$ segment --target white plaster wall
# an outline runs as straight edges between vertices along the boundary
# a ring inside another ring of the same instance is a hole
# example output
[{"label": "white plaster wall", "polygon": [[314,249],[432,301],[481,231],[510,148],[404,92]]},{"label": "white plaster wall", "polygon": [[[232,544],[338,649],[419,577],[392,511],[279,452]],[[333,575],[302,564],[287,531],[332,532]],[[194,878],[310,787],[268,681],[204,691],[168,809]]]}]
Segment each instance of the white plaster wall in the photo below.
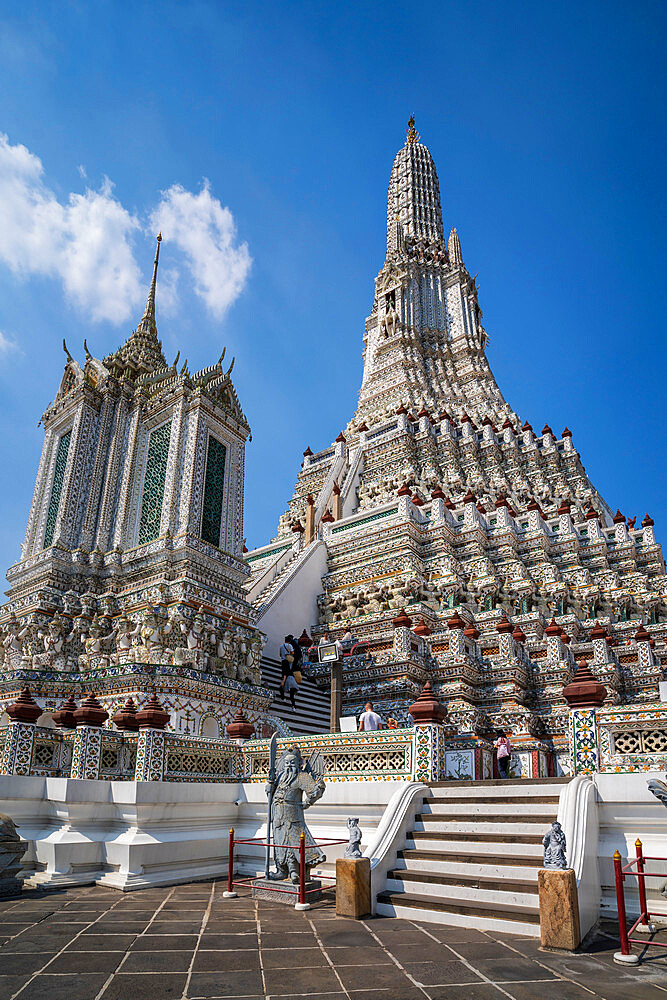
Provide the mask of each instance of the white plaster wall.
[{"label": "white plaster wall", "polygon": [[[348,839],[347,817],[358,818],[362,836],[362,852],[373,838],[388,804],[396,790],[410,783],[398,781],[347,781],[328,783],[324,797],[306,811],[306,820],[311,832],[316,839]],[[266,837],[266,797],[263,783],[247,783],[239,787],[239,803],[235,834],[242,839],[253,837]],[[244,871],[255,871],[263,867],[263,849],[248,845],[240,849],[240,863]],[[317,869],[329,875],[335,874],[335,860],[343,856],[345,844],[322,847],[328,860]]]},{"label": "white plaster wall", "polygon": [[258,623],[258,627],[267,635],[266,655],[277,658],[279,647],[287,633],[298,635],[304,627],[308,629],[319,620],[317,597],[323,590],[322,578],[327,571],[327,553],[326,544],[320,540],[315,540],[312,544],[307,558],[296,570]]},{"label": "white plaster wall", "polygon": [[[635,841],[639,838],[642,842],[644,855],[667,857],[667,809],[647,788],[648,781],[655,778],[665,780],[661,772],[623,773],[600,773],[592,776],[597,792],[599,827],[598,855],[602,897],[601,916],[616,919],[617,913],[613,861],[614,851],[618,849],[624,860],[636,857]],[[665,873],[663,878],[646,879],[649,906],[667,914],[667,897],[660,895],[667,882],[667,862],[651,862],[646,865],[647,869]],[[636,916],[639,912],[636,878],[627,877],[625,883],[626,912]]]},{"label": "white plaster wall", "polygon": [[168,884],[224,873],[227,854],[227,835],[236,815],[237,784],[210,783],[122,782],[12,776],[0,776],[0,810],[12,816],[22,837],[30,844],[23,866],[34,872],[33,884],[69,884],[97,882],[122,889]]},{"label": "white plaster wall", "polygon": [[[0,776],[0,810],[15,819],[20,836],[30,844],[23,865],[32,874],[31,884],[63,885],[94,882],[125,890],[223,875],[227,873],[229,828],[233,826],[238,840],[265,836],[266,800],[263,783],[121,782],[13,776]],[[315,838],[347,839],[347,817],[358,817],[363,834],[362,849],[373,839],[389,799],[407,782],[328,782],[324,798],[308,810],[307,821]],[[264,869],[263,848],[239,845],[237,870],[246,875]],[[334,873],[335,859],[343,854],[344,844],[324,848],[328,860],[321,870]]]}]

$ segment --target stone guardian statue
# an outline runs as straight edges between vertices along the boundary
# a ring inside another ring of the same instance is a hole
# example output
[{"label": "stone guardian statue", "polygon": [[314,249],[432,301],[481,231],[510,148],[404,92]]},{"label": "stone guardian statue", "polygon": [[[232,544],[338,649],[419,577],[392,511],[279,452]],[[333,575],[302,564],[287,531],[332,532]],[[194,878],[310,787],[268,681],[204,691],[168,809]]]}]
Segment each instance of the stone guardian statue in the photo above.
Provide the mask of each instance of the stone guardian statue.
[{"label": "stone guardian statue", "polygon": [[559,822],[553,822],[550,830],[543,838],[544,856],[543,867],[547,869],[564,870],[568,867],[566,861],[566,840],[565,835]]},{"label": "stone guardian statue", "polygon": [[349,834],[349,841],[345,848],[344,854],[344,858],[349,859],[357,859],[362,857],[360,846],[362,838],[362,833],[358,825],[359,821],[358,818],[348,818],[347,823]]},{"label": "stone guardian statue", "polygon": [[21,894],[23,882],[21,876],[21,860],[28,847],[28,843],[22,840],[17,832],[16,827],[12,819],[7,815],[0,813],[0,899]]},{"label": "stone guardian statue", "polygon": [[310,868],[325,861],[326,857],[316,845],[305,821],[304,811],[321,798],[325,791],[324,772],[324,760],[320,752],[313,753],[303,767],[299,748],[294,746],[283,752],[276,764],[276,777],[266,783],[265,790],[271,801],[271,816],[272,840],[274,844],[274,861],[276,870],[268,873],[271,880],[283,880],[289,878],[293,884],[299,885],[299,846],[301,832],[306,836],[306,881],[308,881]]}]

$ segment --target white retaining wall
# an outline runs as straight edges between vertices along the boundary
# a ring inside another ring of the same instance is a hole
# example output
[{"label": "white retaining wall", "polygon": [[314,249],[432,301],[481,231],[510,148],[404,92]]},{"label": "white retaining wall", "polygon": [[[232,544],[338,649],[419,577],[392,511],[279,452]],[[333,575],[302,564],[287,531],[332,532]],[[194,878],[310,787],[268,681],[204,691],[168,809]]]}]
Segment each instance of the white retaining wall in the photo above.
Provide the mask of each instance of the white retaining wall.
[{"label": "white retaining wall", "polygon": [[[237,839],[265,836],[266,801],[263,783],[122,782],[0,775],[0,811],[9,814],[30,846],[24,862],[34,884],[98,883],[125,890],[223,875],[227,872],[229,828],[233,825]],[[625,859],[635,857],[635,839],[641,838],[645,855],[667,855],[667,809],[648,791],[647,781],[662,774],[646,773],[592,775],[595,794],[563,792],[559,817],[571,839],[572,861],[578,871],[581,914],[587,928],[598,916],[616,917],[612,855],[617,848]],[[372,860],[374,893],[382,888],[382,874],[393,862],[424,796],[429,794],[428,786],[408,781],[329,781],[324,797],[306,812],[309,826],[315,838],[347,839],[347,817],[357,817],[363,833],[362,849]],[[661,893],[667,885],[667,862],[649,862],[665,876],[647,881],[650,906],[667,914],[667,899]],[[263,869],[262,848],[239,845],[238,871],[248,875]],[[328,860],[321,870],[331,875],[345,847],[341,844],[324,848]],[[628,878],[625,884],[628,915],[638,912],[636,880]]]},{"label": "white retaining wall", "polygon": [[[598,857],[601,888],[601,916],[616,919],[617,915],[615,883],[612,858],[615,850],[619,850],[626,865],[626,859],[636,857],[635,841],[638,837],[642,842],[644,855],[667,857],[667,808],[648,790],[647,783],[652,779],[666,780],[662,772],[638,772],[634,773],[600,773],[592,776],[597,791],[599,827]],[[650,862],[646,863],[646,869],[665,873],[663,878],[647,879],[646,885],[649,911],[653,908],[667,914],[667,899],[660,891],[667,886],[667,862]],[[633,877],[626,877],[625,884],[626,908],[628,915],[638,916],[639,911],[637,880]]]},{"label": "white retaining wall", "polygon": [[[227,873],[229,828],[234,826],[236,838],[265,837],[266,798],[263,783],[122,782],[0,775],[0,811],[13,817],[21,837],[30,843],[23,867],[32,872],[31,884],[56,884],[96,883],[126,890],[221,875]],[[308,810],[307,822],[316,839],[347,839],[347,817],[357,817],[363,834],[362,849],[374,837],[390,798],[408,782],[329,781],[324,798]],[[262,848],[239,844],[239,872],[250,875],[263,868]],[[323,848],[328,860],[321,870],[333,874],[344,844]]]}]

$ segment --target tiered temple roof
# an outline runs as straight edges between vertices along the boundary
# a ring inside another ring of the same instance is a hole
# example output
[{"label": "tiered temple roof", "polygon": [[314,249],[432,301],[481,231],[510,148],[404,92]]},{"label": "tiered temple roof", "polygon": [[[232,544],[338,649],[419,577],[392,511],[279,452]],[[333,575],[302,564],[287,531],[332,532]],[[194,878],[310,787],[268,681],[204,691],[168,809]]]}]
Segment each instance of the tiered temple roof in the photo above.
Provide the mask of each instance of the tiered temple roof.
[{"label": "tiered temple roof", "polygon": [[[564,725],[563,685],[569,682],[576,658],[587,655],[616,701],[656,700],[667,625],[667,581],[663,557],[648,514],[641,523],[612,511],[588,477],[568,427],[558,436],[547,423],[539,434],[506,403],[489,366],[476,285],[463,262],[460,237],[454,227],[445,242],[438,177],[432,157],[410,121],[405,144],[395,157],[388,190],[386,261],[375,282],[374,305],[365,325],[362,381],[357,412],[331,446],[315,453],[307,448],[293,495],[271,549],[249,558],[265,571],[272,551],[298,535],[305,547],[324,541],[328,566],[319,598],[320,621],[308,624],[344,632],[349,627],[375,649],[373,666],[346,675],[347,708],[354,711],[370,693],[385,710],[401,715],[428,678],[435,682],[438,695],[462,721],[481,715],[559,735]],[[404,607],[415,626],[422,617],[431,631],[398,656],[393,621]],[[292,563],[283,571],[286,588],[305,586]],[[255,576],[254,598],[259,608],[268,606]],[[500,635],[495,626],[503,614],[509,615],[510,630]],[[635,637],[640,623],[648,629],[652,646]],[[553,618],[565,637],[547,635]],[[460,630],[448,623],[455,609],[463,624]],[[604,628],[607,641],[595,640],[594,628]],[[479,641],[463,634],[465,627],[480,634]],[[282,586],[272,576],[271,595]]]}]

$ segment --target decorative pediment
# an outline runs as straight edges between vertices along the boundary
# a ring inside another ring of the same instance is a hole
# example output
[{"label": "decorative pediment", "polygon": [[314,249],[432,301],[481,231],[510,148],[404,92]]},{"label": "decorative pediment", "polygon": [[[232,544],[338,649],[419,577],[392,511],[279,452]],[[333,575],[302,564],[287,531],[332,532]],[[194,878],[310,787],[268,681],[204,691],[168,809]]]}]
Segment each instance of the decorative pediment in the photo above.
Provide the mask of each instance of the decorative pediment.
[{"label": "decorative pediment", "polygon": [[84,348],[86,352],[86,360],[84,368],[84,376],[86,381],[95,388],[101,383],[105,381],[110,375],[109,369],[105,366],[103,362],[91,355],[88,350],[86,341],[84,339]]},{"label": "decorative pediment", "polygon": [[65,367],[61,382],[54,401],[59,401],[84,382],[84,371],[75,359],[69,357]]}]

